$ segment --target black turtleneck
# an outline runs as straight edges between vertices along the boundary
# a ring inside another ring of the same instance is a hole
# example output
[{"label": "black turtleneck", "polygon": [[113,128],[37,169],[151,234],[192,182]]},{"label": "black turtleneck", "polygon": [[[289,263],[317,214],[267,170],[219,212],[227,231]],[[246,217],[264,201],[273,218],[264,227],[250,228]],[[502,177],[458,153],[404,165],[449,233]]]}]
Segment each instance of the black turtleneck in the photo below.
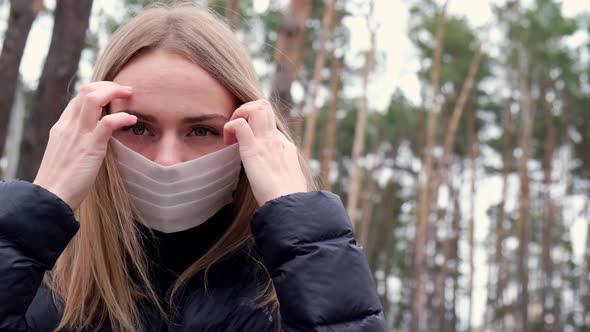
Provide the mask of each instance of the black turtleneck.
[{"label": "black turtleneck", "polygon": [[178,277],[183,272],[193,263],[205,254],[208,249],[218,240],[229,225],[233,218],[231,205],[227,205],[204,223],[195,227],[182,231],[170,233],[165,233],[155,230],[151,230],[144,226],[139,226],[144,237],[144,248],[150,269],[152,280],[152,284],[163,303],[167,302],[164,298],[167,292]]}]

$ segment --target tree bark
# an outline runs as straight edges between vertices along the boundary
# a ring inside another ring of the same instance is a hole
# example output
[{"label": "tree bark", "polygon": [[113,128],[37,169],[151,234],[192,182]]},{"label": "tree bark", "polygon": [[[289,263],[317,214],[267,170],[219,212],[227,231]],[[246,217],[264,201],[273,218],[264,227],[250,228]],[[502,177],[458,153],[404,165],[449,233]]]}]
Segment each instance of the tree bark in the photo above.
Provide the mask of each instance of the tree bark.
[{"label": "tree bark", "polygon": [[[556,134],[552,110],[548,102],[544,101],[544,117],[546,137],[545,148],[545,155],[543,160],[545,211],[545,218],[542,229],[542,257],[541,261],[542,269],[541,286],[542,306],[543,310],[542,315],[542,319],[546,322],[549,315],[553,315],[555,311],[555,295],[552,284],[553,274],[553,262],[551,252],[553,244],[553,232],[556,215],[556,210],[555,203],[551,194],[552,185],[553,159],[555,146]],[[545,328],[548,331],[555,331],[556,324],[558,317],[553,317],[552,323],[546,323]],[[541,95],[545,101],[545,93]],[[548,303],[552,303],[551,307]]]},{"label": "tree bark", "polygon": [[[425,145],[425,141],[426,135],[424,135],[425,131],[425,127],[426,119],[428,113],[426,110],[427,97],[425,88],[422,88],[421,95],[420,97],[421,101],[419,108],[415,111],[417,112],[416,117],[416,134],[415,138],[416,142],[416,151],[419,151],[423,153]],[[419,192],[420,185],[418,182],[416,191]]]},{"label": "tree bark", "polygon": [[2,49],[0,56],[0,82],[2,82],[2,89],[0,89],[0,159],[4,152],[10,114],[13,108],[17,86],[19,78],[19,69],[29,33],[33,22],[43,6],[43,0],[11,0],[7,29],[5,33]]},{"label": "tree bark", "polygon": [[[443,152],[433,180],[431,185],[428,202],[437,202],[439,188],[443,182],[448,182],[449,171],[451,160],[452,150],[460,120],[463,113],[474,84],[481,58],[481,46],[476,49],[467,75],[461,89],[458,99],[455,104],[449,119],[445,120],[440,123],[448,123],[443,146]],[[435,288],[435,299],[439,301],[436,316],[444,318],[444,283],[448,273],[445,264],[442,268],[442,272],[436,277]],[[472,274],[470,274],[469,291],[469,304],[468,319],[470,328],[472,309]],[[446,102],[441,109],[444,117],[449,118],[449,112],[445,112],[446,108]],[[472,246],[472,232],[473,220],[471,216],[470,223],[470,243]],[[472,268],[473,250],[470,253],[470,272],[473,273]],[[445,328],[442,320],[439,326],[441,331]],[[470,151],[474,144],[472,139],[469,143]],[[470,159],[473,164],[475,159]],[[470,196],[473,200],[474,195]]]},{"label": "tree bark", "polygon": [[[392,181],[387,184],[383,190],[379,205],[377,220],[376,226],[370,229],[370,238],[373,239],[364,246],[366,256],[373,271],[375,272],[384,265],[380,259],[384,255],[379,255],[389,246],[388,241],[392,240],[395,245],[396,239],[394,234],[392,234],[392,229],[396,228],[398,217],[399,207],[396,203],[398,202],[397,193],[399,186],[396,182]],[[388,253],[385,257],[389,260],[390,255]]]},{"label": "tree bark", "polygon": [[331,38],[334,27],[333,21],[334,11],[334,0],[324,0],[324,10],[322,22],[322,31],[317,55],[315,61],[313,79],[311,83],[310,98],[310,112],[307,117],[304,140],[304,148],[303,152],[307,159],[311,159],[314,140],[318,113],[318,108],[316,102],[317,94],[322,83],[322,73],[325,65],[326,49],[326,45],[329,39]]},{"label": "tree bark", "polygon": [[326,125],[325,140],[324,144],[320,169],[321,182],[324,189],[330,191],[332,188],[329,178],[331,168],[331,164],[334,158],[336,143],[336,129],[338,101],[339,94],[341,87],[341,80],[340,76],[342,71],[342,65],[343,59],[340,57],[332,57],[331,75],[330,92],[331,90]]},{"label": "tree bark", "polygon": [[469,271],[468,294],[469,298],[468,317],[467,322],[468,326],[467,331],[470,332],[472,329],[473,303],[474,262],[474,254],[475,248],[474,239],[475,217],[476,182],[476,174],[477,168],[476,164],[477,148],[477,134],[475,126],[475,112],[472,108],[468,114],[467,122],[468,130],[468,144],[471,173],[470,183],[469,214],[469,246],[470,250],[469,257]]},{"label": "tree bark", "polygon": [[459,201],[460,197],[458,188],[455,188],[453,198],[454,212],[452,222],[452,227],[454,236],[453,239],[452,251],[451,256],[454,262],[452,272],[453,288],[451,314],[450,326],[449,331],[457,331],[458,323],[458,317],[457,312],[459,297],[459,288],[460,286],[459,281],[460,273],[459,268],[460,264],[459,251],[460,247],[459,242],[460,241],[462,213]]},{"label": "tree bark", "polygon": [[360,164],[360,160],[364,150],[366,125],[368,114],[367,95],[369,76],[374,66],[376,45],[376,31],[370,25],[369,20],[373,17],[374,9],[374,1],[371,0],[369,13],[367,17],[367,23],[370,33],[370,47],[365,56],[365,63],[362,76],[362,94],[359,100],[359,107],[357,115],[353,144],[349,195],[347,205],[347,212],[355,230],[358,222],[357,217],[357,208],[360,185],[360,177],[361,173]]},{"label": "tree bark", "polygon": [[309,89],[310,85],[308,81],[302,82],[303,92],[303,96],[301,100],[295,104],[293,109],[291,110],[290,117],[286,123],[291,131],[293,137],[297,146],[302,147],[303,132],[304,130],[303,126],[305,118],[304,110],[305,102],[309,93]]},{"label": "tree bark", "polygon": [[446,10],[448,1],[443,5],[437,29],[436,44],[433,60],[431,83],[431,108],[427,120],[427,136],[424,148],[423,163],[423,170],[420,182],[417,209],[417,219],[415,233],[415,258],[414,262],[416,271],[415,284],[412,300],[412,316],[410,326],[411,332],[417,332],[421,331],[423,325],[422,316],[424,301],[426,277],[426,255],[425,248],[427,243],[426,238],[429,210],[429,196],[431,185],[432,170],[434,165],[434,160],[433,151],[435,140],[436,126],[438,111],[438,101],[440,78],[440,65],[443,47],[446,22]]},{"label": "tree bark", "polygon": [[[496,313],[504,306],[503,297],[504,286],[506,277],[505,260],[503,250],[505,234],[506,210],[506,204],[509,186],[508,177],[510,173],[512,161],[511,154],[511,139],[513,132],[512,117],[510,107],[510,101],[508,101],[504,111],[502,120],[503,126],[502,153],[502,193],[501,200],[498,207],[498,219],[496,225],[496,236],[494,261],[496,265],[496,274],[495,278],[496,282],[495,290],[494,309]],[[503,314],[500,318],[500,329],[505,330],[505,318]]]},{"label": "tree bark", "polygon": [[377,169],[381,164],[383,159],[382,150],[378,148],[375,154],[375,159],[371,168],[367,172],[367,177],[366,181],[367,183],[366,196],[365,198],[361,216],[360,229],[360,234],[356,234],[361,246],[365,247],[369,242],[369,227],[372,220],[373,212],[375,204],[374,197],[378,187],[378,179],[375,178]]},{"label": "tree bark", "polygon": [[11,180],[16,177],[19,157],[20,153],[20,146],[23,135],[24,121],[26,113],[23,86],[22,81],[18,79],[14,102],[8,126],[8,133],[5,145],[5,154],[7,161],[7,166],[4,173],[0,176],[0,180]]},{"label": "tree bark", "polygon": [[83,49],[93,0],[58,0],[56,4],[53,33],[46,61],[40,78],[36,96],[35,96],[21,147],[21,154],[18,178],[26,180],[33,180],[36,174],[46,146],[50,129],[58,119],[68,102],[69,92],[74,86],[82,49]]},{"label": "tree bark", "polygon": [[[588,223],[586,232],[586,238],[584,250],[583,265],[583,271],[580,282],[581,293],[580,300],[582,307],[582,315],[583,319],[582,325],[587,327],[590,314],[590,223]],[[587,199],[585,209],[587,221],[590,217],[590,204]]]},{"label": "tree bark", "polygon": [[281,116],[285,119],[289,118],[293,102],[291,94],[291,88],[293,81],[297,80],[297,75],[303,62],[305,49],[304,45],[305,39],[306,24],[311,12],[311,0],[291,0],[289,6],[288,12],[284,17],[277,41],[275,55],[274,54],[276,68],[272,86],[271,97],[275,103]]},{"label": "tree bark", "polygon": [[[391,211],[391,215],[386,214],[382,217],[386,218],[384,221],[387,226],[383,234],[379,235],[384,237],[384,245],[385,251],[383,268],[384,274],[385,288],[386,290],[383,295],[382,300],[384,311],[387,319],[392,314],[391,307],[391,303],[388,297],[387,285],[387,281],[392,272],[394,261],[392,258],[396,249],[397,240],[393,231],[397,226],[399,216],[402,202],[397,197],[399,189],[399,185],[395,183],[391,183],[390,188],[386,188],[385,205],[390,208],[393,204],[393,208],[386,209],[387,212]],[[391,318],[386,321],[391,321]]]},{"label": "tree bark", "polygon": [[521,331],[529,331],[529,318],[528,314],[529,298],[528,281],[529,283],[528,268],[528,247],[530,235],[530,193],[528,167],[528,162],[530,154],[530,147],[532,136],[534,112],[528,76],[528,62],[523,50],[521,48],[519,58],[520,74],[521,114],[522,127],[520,141],[521,156],[519,163],[520,193],[520,200],[518,224],[518,238],[519,242],[517,251],[518,273],[520,283],[519,292],[519,304],[521,327]]},{"label": "tree bark", "polygon": [[[437,300],[434,316],[437,322],[439,332],[448,331],[447,306],[446,296],[447,292],[447,281],[455,272],[450,268],[456,264],[455,260],[459,258],[454,252],[460,233],[458,226],[460,221],[460,206],[454,204],[458,199],[458,190],[447,180],[451,205],[446,210],[448,215],[443,219],[445,224],[441,226],[451,230],[448,236],[442,240],[441,248],[436,251],[441,252],[443,257],[443,262],[439,269],[441,269],[436,278],[434,295]],[[450,222],[447,220],[450,211]],[[456,310],[453,306],[451,309]]]},{"label": "tree bark", "polygon": [[441,160],[440,165],[438,168],[437,174],[432,186],[432,195],[436,195],[440,184],[444,181],[450,166],[450,158],[460,120],[473,87],[481,58],[481,45],[476,51],[474,55],[466,78],[463,85],[457,102],[455,103],[451,117],[449,121],[445,136],[443,148],[443,153],[440,159]]},{"label": "tree bark", "polygon": [[[431,320],[436,329],[431,325],[431,330],[436,330],[441,332],[445,330],[446,296],[446,281],[448,277],[450,248],[451,244],[451,237],[446,237],[448,238],[440,239],[438,249],[442,256],[443,262],[437,268],[437,273],[435,279],[434,294],[433,298],[434,302],[432,315],[434,319]],[[449,226],[445,217],[445,223],[443,227]]]},{"label": "tree bark", "polygon": [[228,0],[228,3],[225,9],[225,14],[227,21],[229,25],[232,30],[236,30],[239,22],[240,20],[240,9],[239,11],[240,4],[240,0]]}]

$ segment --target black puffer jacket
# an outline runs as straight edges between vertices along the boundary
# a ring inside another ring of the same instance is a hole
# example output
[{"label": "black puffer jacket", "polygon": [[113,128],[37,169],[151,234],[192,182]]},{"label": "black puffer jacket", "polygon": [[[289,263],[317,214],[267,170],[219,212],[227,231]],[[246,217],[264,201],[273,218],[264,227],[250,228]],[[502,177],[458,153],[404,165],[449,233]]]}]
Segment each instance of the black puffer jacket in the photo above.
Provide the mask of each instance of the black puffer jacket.
[{"label": "black puffer jacket", "polygon": [[[385,331],[381,306],[367,265],[361,250],[355,243],[349,221],[338,196],[327,192],[311,192],[285,196],[267,203],[257,211],[252,221],[252,232],[266,268],[270,273],[279,299],[282,328],[287,331]],[[60,319],[60,314],[53,303],[50,293],[42,281],[45,271],[50,270],[61,253],[80,227],[70,208],[58,198],[42,188],[23,181],[0,182],[0,331],[53,331]],[[217,265],[210,277],[209,291],[206,295],[199,280],[190,283],[167,330],[174,331],[277,331],[277,318],[267,310],[255,306],[254,299],[257,294],[256,283],[239,253]],[[150,305],[141,307],[147,331],[161,331],[163,322]],[[111,331],[110,324],[104,324],[100,331]]]}]

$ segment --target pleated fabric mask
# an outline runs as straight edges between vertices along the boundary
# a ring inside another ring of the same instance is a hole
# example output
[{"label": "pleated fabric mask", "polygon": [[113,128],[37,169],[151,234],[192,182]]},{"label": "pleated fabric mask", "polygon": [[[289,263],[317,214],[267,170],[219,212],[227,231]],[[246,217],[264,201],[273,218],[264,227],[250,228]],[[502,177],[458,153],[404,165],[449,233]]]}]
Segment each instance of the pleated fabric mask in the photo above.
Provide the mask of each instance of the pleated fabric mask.
[{"label": "pleated fabric mask", "polygon": [[162,166],[146,158],[140,154],[130,149],[115,139],[111,137],[111,145],[115,153],[118,167],[130,197],[131,203],[139,214],[140,221],[148,227],[162,232],[169,233],[181,231],[200,225],[210,218],[222,208],[233,201],[233,195],[238,183],[241,166],[238,143],[190,161],[168,166]]}]

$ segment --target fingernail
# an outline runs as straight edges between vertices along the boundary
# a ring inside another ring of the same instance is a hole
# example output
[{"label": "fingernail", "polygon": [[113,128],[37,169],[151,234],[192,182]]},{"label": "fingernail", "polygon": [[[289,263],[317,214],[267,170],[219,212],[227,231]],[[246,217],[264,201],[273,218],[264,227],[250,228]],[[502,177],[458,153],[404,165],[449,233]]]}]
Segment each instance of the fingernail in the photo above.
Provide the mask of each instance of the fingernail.
[{"label": "fingernail", "polygon": [[125,86],[124,89],[129,92],[132,92],[133,90],[131,86]]}]

